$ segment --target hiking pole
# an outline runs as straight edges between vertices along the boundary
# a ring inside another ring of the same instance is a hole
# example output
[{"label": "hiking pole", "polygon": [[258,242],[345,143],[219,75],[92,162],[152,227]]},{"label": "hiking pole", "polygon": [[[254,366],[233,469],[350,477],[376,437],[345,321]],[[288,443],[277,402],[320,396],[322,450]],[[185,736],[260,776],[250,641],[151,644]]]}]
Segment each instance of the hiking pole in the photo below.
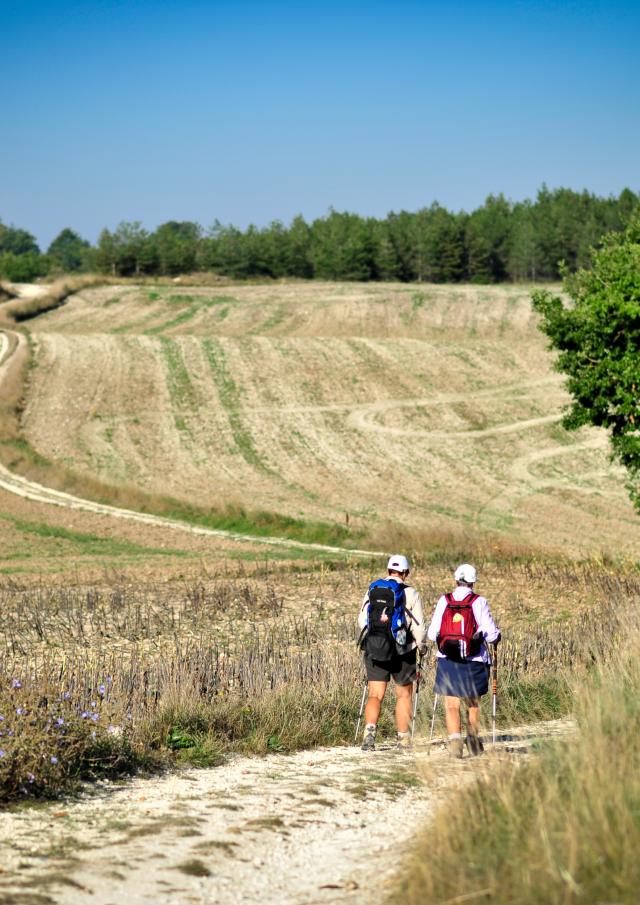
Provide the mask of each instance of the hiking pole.
[{"label": "hiking pole", "polygon": [[364,709],[366,695],[368,684],[366,677],[363,689],[360,708],[355,733],[354,740],[354,744],[357,743],[359,729]]},{"label": "hiking pole", "polygon": [[494,748],[496,743],[496,724],[497,702],[497,643],[494,642],[493,646],[492,669],[492,741]]},{"label": "hiking pole", "polygon": [[419,654],[418,659],[416,675],[415,691],[413,705],[413,709],[411,727],[411,740],[413,741],[418,704],[418,700],[422,676],[422,662],[423,658],[422,654]]},{"label": "hiking pole", "polygon": [[433,706],[432,717],[431,721],[429,743],[428,754],[432,753],[431,752],[432,743],[434,728],[436,712],[438,701],[438,695],[439,694],[435,693]]}]

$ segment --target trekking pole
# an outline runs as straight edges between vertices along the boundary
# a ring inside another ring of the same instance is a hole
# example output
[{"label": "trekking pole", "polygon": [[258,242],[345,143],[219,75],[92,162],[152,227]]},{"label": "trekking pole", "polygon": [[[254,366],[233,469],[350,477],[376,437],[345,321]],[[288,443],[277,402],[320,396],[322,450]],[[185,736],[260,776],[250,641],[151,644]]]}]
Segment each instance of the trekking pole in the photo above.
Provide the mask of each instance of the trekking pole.
[{"label": "trekking pole", "polygon": [[354,740],[354,744],[357,743],[359,729],[364,709],[366,695],[368,684],[366,677],[363,689],[360,708],[355,733]]},{"label": "trekking pole", "polygon": [[413,709],[411,727],[411,740],[413,741],[418,704],[418,700],[422,676],[422,662],[423,658],[422,654],[419,654],[418,659],[416,675],[416,684],[413,705]]},{"label": "trekking pole", "polygon": [[431,752],[432,742],[434,729],[435,719],[438,700],[438,694],[435,692],[432,714],[430,732],[428,754],[432,753]]},{"label": "trekking pole", "polygon": [[495,748],[496,740],[496,724],[497,702],[497,645],[495,642],[493,645],[492,670],[492,739],[493,745]]}]

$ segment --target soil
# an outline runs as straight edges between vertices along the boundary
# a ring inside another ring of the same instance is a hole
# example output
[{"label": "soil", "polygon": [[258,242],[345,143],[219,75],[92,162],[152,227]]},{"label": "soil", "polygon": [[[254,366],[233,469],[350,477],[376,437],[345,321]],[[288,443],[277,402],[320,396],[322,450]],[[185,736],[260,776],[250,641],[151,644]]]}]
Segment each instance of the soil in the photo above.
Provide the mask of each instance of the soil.
[{"label": "soil", "polygon": [[2,815],[0,834],[0,896],[7,905],[101,905],[174,903],[284,905],[343,902],[363,904],[382,898],[399,871],[398,840],[407,845],[416,829],[428,828],[430,816],[455,790],[496,770],[507,759],[526,759],[534,741],[571,732],[570,722],[556,721],[502,733],[482,757],[452,760],[440,742],[419,741],[414,753],[398,752],[391,743],[382,741],[374,753],[365,753],[356,748],[335,748],[259,758],[236,757],[224,766],[114,784],[100,783],[74,798],[28,808],[20,807]]}]

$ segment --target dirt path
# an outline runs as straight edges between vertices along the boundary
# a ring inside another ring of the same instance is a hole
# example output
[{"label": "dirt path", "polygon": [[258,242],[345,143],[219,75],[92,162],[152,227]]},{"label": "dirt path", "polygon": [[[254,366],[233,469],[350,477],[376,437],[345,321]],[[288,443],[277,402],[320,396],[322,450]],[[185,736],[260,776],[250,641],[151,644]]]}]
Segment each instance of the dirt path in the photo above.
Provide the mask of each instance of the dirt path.
[{"label": "dirt path", "polygon": [[369,903],[374,895],[378,900],[397,870],[397,856],[387,831],[395,836],[408,827],[423,826],[447,794],[510,758],[525,757],[532,743],[544,736],[559,735],[571,730],[567,721],[554,721],[499,737],[497,748],[481,758],[451,761],[441,744],[435,744],[429,757],[423,744],[414,755],[401,753],[388,745],[369,755],[356,748],[336,748],[259,758],[236,758],[224,766],[147,779],[137,779],[121,785],[102,783],[76,799],[3,813],[0,832],[0,898],[5,905],[103,905],[167,903],[290,905],[338,902]]},{"label": "dirt path", "polygon": [[[191,534],[287,548],[305,549],[311,551],[362,556],[381,556],[381,552],[356,549],[344,548],[314,543],[306,543],[282,538],[247,535],[216,529],[194,526],[167,518],[102,504],[49,488],[11,472],[4,465],[0,464],[0,488],[23,498],[36,502],[82,511],[135,521],[139,523],[187,532]],[[1,384],[10,354],[10,336],[14,336],[17,342],[16,349],[26,341],[21,334],[4,331],[0,333],[0,384]]]}]

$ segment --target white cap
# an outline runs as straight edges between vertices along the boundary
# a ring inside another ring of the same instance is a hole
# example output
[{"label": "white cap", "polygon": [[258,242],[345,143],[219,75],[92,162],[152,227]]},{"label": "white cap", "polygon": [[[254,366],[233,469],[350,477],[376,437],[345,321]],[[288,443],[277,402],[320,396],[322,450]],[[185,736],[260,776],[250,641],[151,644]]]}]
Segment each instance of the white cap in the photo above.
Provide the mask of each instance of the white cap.
[{"label": "white cap", "polygon": [[408,560],[405,556],[399,554],[391,556],[388,562],[387,569],[388,571],[405,572],[409,572],[410,568]]},{"label": "white cap", "polygon": [[458,566],[454,574],[454,579],[457,581],[463,581],[471,584],[476,582],[477,578],[477,573],[475,567],[472,565],[466,563]]}]

